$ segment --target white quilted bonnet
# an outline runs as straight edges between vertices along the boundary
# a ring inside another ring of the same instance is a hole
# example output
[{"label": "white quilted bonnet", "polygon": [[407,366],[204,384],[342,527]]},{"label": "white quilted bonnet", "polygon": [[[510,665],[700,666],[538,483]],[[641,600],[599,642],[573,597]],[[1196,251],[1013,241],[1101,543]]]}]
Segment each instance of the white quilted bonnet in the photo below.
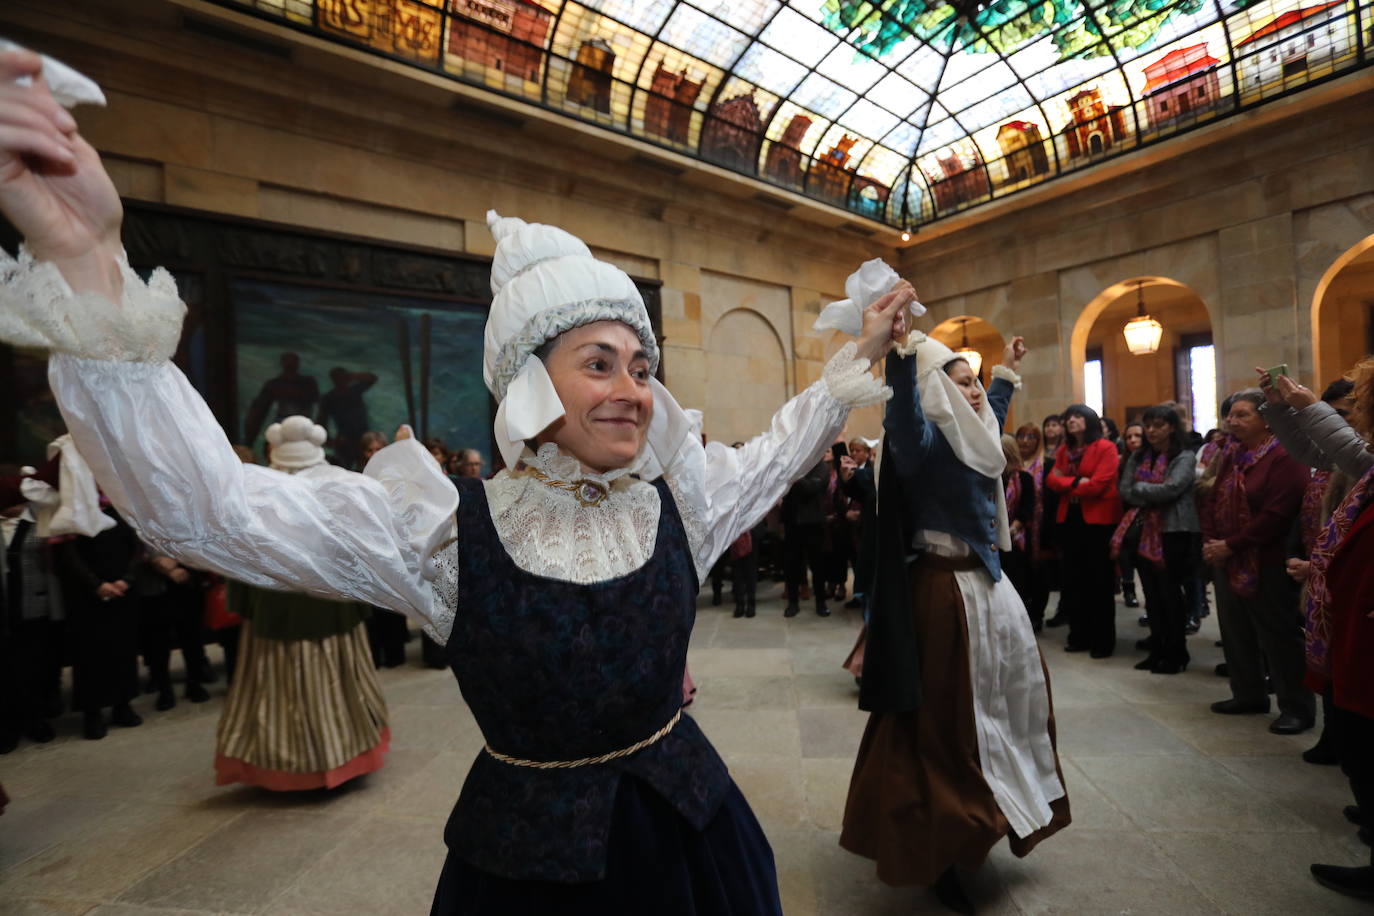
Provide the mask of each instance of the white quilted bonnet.
[{"label": "white quilted bonnet", "polygon": [[[614,265],[595,259],[584,242],[562,229],[487,212],[488,225],[497,243],[491,277],[494,298],[485,331],[484,382],[500,404],[495,424],[496,441],[508,467],[514,467],[527,442],[564,415],[564,408],[536,350],[572,328],[604,320],[620,320],[636,332],[655,372],[661,356],[643,300],[630,277]],[[646,443],[632,469],[648,480],[658,476],[668,466],[690,435],[690,421],[660,382],[650,380],[654,395],[654,413]]]}]

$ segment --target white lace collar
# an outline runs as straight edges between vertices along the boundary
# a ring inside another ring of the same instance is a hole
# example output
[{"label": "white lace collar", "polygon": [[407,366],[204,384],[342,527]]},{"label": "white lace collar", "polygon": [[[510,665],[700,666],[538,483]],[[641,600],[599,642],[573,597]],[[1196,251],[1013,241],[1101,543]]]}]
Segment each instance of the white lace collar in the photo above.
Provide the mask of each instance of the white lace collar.
[{"label": "white lace collar", "polygon": [[563,453],[554,442],[545,442],[536,453],[527,448],[521,455],[521,463],[537,469],[547,477],[555,481],[565,483],[576,483],[584,481],[599,484],[609,490],[616,481],[626,477],[631,473],[630,467],[616,468],[604,473],[587,470],[576,457]]}]

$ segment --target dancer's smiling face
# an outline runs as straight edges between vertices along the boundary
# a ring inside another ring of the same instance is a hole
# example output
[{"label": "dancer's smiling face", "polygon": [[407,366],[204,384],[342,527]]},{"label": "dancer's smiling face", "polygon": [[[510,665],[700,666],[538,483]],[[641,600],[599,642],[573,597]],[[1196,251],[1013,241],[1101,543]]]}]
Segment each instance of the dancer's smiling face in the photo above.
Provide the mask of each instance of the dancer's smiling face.
[{"label": "dancer's smiling face", "polygon": [[560,334],[543,358],[549,375],[566,413],[537,437],[540,444],[551,441],[591,470],[602,472],[628,465],[638,454],[646,436],[653,410],[650,361],[636,332],[623,322],[607,320],[581,326]]}]

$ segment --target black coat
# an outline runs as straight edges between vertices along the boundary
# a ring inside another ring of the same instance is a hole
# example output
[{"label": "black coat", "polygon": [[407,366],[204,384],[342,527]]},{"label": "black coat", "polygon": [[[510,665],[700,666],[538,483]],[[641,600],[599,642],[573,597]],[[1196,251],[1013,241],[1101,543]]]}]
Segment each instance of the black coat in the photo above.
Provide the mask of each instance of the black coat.
[{"label": "black coat", "polygon": [[825,498],[828,488],[830,476],[829,466],[822,460],[802,477],[796,481],[783,497],[782,506],[782,520],[785,525],[822,525],[825,521],[827,512]]}]

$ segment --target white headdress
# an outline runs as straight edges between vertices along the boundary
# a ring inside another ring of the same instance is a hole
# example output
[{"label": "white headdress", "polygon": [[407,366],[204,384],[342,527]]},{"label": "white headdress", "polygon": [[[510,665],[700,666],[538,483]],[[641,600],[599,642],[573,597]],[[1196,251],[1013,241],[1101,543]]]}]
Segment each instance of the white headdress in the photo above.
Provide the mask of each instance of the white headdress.
[{"label": "white headdress", "polygon": [[[544,344],[574,327],[605,320],[622,321],[636,332],[653,371],[659,366],[659,349],[643,300],[632,280],[619,267],[594,259],[585,243],[560,228],[500,216],[494,211],[488,211],[487,222],[497,243],[492,269],[493,300],[485,333],[484,380],[499,404],[495,425],[495,439],[508,467],[514,467],[526,443],[564,415],[564,408],[536,351]],[[632,469],[648,480],[659,476],[691,434],[691,423],[663,385],[651,379],[655,407],[646,443]]]},{"label": "white headdress", "polygon": [[271,445],[270,466],[275,469],[292,472],[324,464],[327,458],[322,447],[327,438],[326,429],[303,416],[291,416],[268,427],[264,436]]}]

